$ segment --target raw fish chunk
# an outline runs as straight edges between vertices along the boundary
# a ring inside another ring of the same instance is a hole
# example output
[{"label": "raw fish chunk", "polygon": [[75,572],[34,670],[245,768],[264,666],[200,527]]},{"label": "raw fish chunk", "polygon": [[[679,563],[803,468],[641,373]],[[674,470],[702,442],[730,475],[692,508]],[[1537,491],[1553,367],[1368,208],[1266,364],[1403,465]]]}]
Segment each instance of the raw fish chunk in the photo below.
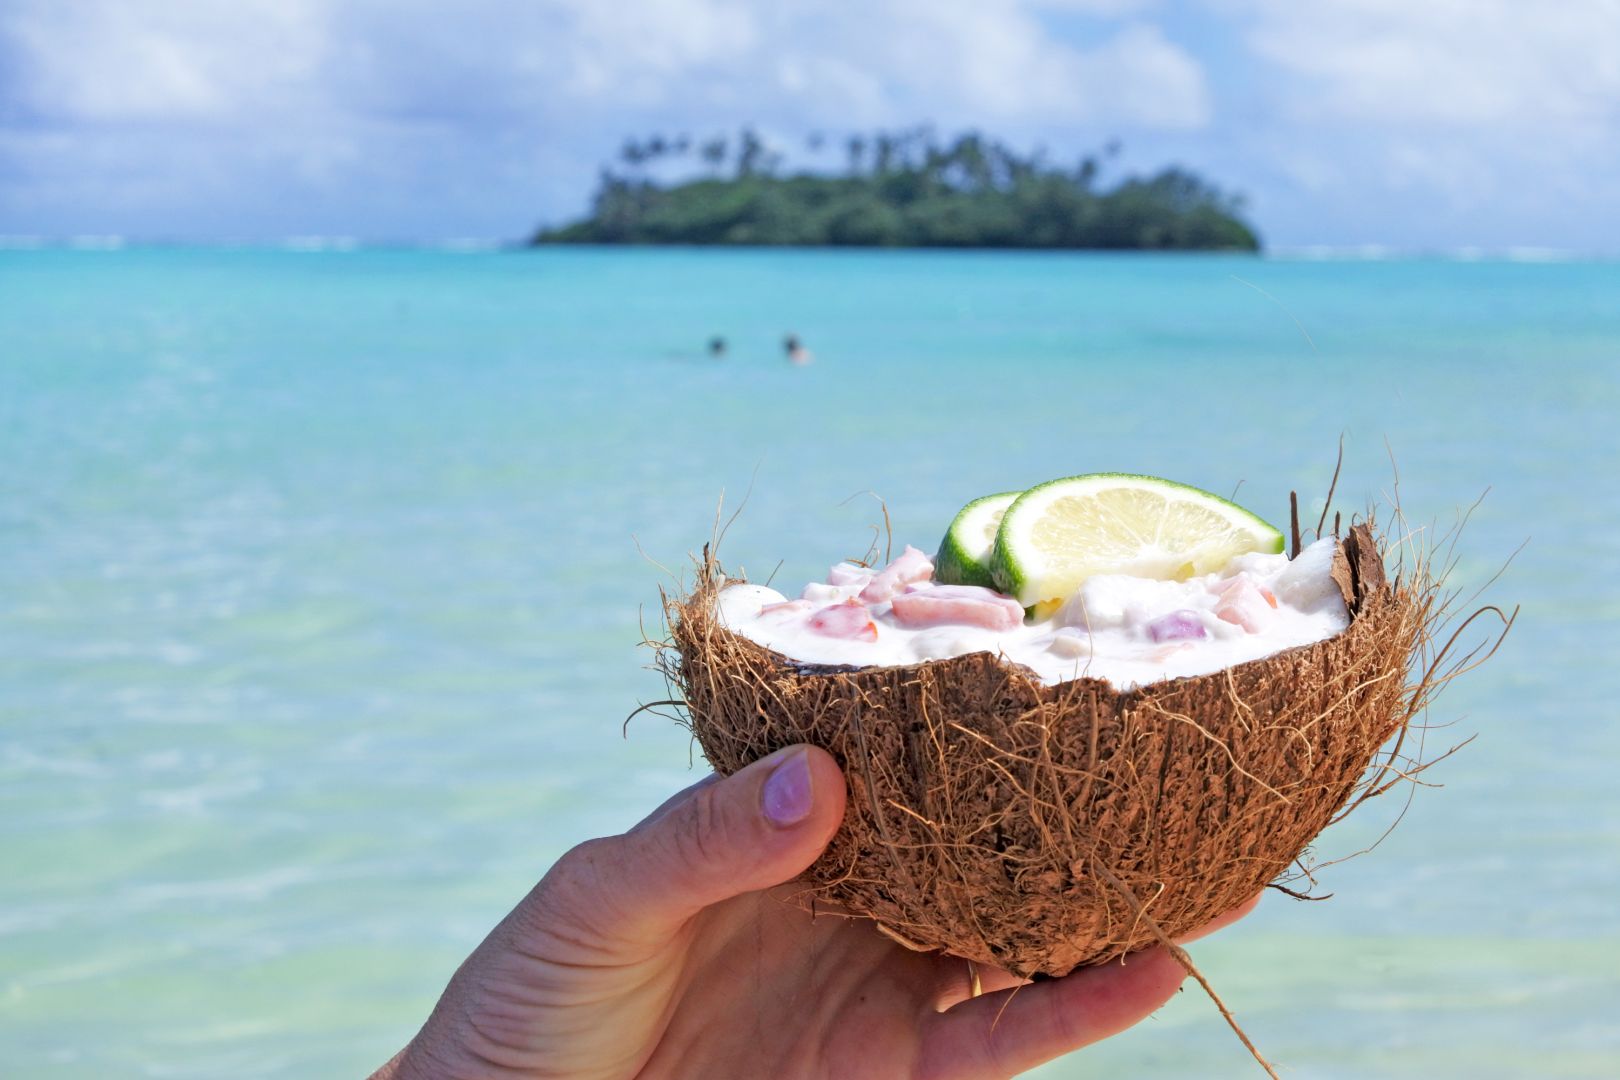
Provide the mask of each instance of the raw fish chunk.
[{"label": "raw fish chunk", "polygon": [[827,583],[834,586],[848,586],[866,582],[870,580],[874,573],[872,569],[847,562],[842,562],[830,568]]},{"label": "raw fish chunk", "polygon": [[932,563],[924,553],[908,544],[902,554],[877,573],[859,595],[861,601],[867,603],[881,603],[890,599],[905,585],[926,580],[931,577],[934,568]]},{"label": "raw fish chunk", "polygon": [[878,635],[877,627],[868,608],[853,599],[844,603],[826,607],[812,615],[806,624],[810,630],[824,636],[847,640],[877,641]]},{"label": "raw fish chunk", "polygon": [[961,624],[999,631],[1011,630],[1021,624],[1024,610],[1015,600],[979,586],[942,585],[924,589],[909,590],[894,596],[892,602],[894,619],[903,627],[919,627],[949,624]]},{"label": "raw fish chunk", "polygon": [[1237,625],[1251,633],[1261,632],[1270,620],[1277,603],[1276,598],[1265,588],[1257,585],[1245,575],[1231,579],[1220,591],[1220,599],[1215,610],[1216,616],[1223,621]]}]

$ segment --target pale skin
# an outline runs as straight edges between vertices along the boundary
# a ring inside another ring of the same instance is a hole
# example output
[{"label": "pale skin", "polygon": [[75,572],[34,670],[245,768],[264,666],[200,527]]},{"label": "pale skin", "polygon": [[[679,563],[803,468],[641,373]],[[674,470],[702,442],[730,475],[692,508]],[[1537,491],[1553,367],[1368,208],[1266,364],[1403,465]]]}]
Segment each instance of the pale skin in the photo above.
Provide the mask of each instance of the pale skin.
[{"label": "pale skin", "polygon": [[[1059,979],[1027,984],[1006,972],[978,967],[981,995],[974,997],[973,974],[964,959],[908,950],[878,932],[868,920],[810,913],[787,899],[803,888],[792,881],[817,858],[842,821],[847,788],[833,757],[804,746],[784,749],[723,780],[712,777],[676,795],[626,834],[587,842],[567,853],[459,968],[422,1030],[372,1080],[517,1080],[521,1078],[758,1077],[840,1080],[981,1080],[1011,1076],[1129,1028],[1165,1003],[1186,975],[1165,949],[1154,948]],[[1250,911],[1259,897],[1201,930],[1216,930]]]}]

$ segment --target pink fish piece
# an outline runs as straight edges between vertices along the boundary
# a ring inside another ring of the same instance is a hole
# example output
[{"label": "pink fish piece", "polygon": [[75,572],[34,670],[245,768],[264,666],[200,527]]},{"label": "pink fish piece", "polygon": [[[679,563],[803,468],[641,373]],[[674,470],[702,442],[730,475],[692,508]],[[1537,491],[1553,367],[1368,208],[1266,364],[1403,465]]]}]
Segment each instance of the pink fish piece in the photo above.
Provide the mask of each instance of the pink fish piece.
[{"label": "pink fish piece", "polygon": [[811,616],[807,623],[808,629],[824,636],[847,640],[877,641],[878,630],[869,610],[853,599],[843,603],[825,607]]},{"label": "pink fish piece", "polygon": [[1214,612],[1220,620],[1240,626],[1247,632],[1256,633],[1262,630],[1276,604],[1275,598],[1266,590],[1245,577],[1240,576],[1234,579],[1220,591],[1221,599]]},{"label": "pink fish piece", "polygon": [[1214,590],[1217,595],[1223,599],[1228,599],[1240,596],[1251,597],[1257,596],[1263,599],[1270,608],[1275,609],[1279,606],[1277,599],[1270,589],[1260,585],[1247,576],[1239,574]]},{"label": "pink fish piece", "polygon": [[879,603],[889,600],[904,585],[929,579],[935,568],[927,556],[908,544],[901,554],[875,576],[859,595],[860,600],[866,603]]},{"label": "pink fish piece", "polygon": [[856,566],[847,562],[842,562],[831,567],[827,579],[827,584],[841,587],[869,581],[872,577],[874,572],[869,568]]},{"label": "pink fish piece", "polygon": [[1017,601],[983,587],[941,585],[930,588],[903,592],[893,597],[892,608],[895,619],[901,626],[918,627],[957,624],[980,627],[996,631],[1011,630],[1022,623],[1024,611]]}]

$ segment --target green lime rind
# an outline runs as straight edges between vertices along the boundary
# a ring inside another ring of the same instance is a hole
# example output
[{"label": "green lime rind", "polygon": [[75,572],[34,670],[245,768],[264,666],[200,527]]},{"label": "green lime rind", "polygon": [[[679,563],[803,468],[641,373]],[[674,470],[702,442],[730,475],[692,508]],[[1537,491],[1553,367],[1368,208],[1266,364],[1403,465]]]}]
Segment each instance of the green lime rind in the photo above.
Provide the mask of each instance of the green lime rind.
[{"label": "green lime rind", "polygon": [[[1173,580],[1217,570],[1235,556],[1249,552],[1280,553],[1284,547],[1283,533],[1239,505],[1204,490],[1151,475],[1116,473],[1096,473],[1058,479],[1028,489],[1005,511],[988,561],[994,587],[1029,607],[1044,601],[1067,598],[1089,576],[1100,573],[1126,573]],[[1090,500],[1093,521],[1079,529],[1053,508],[1060,499]],[[1049,551],[1054,530],[1065,532],[1063,550]],[[1167,528],[1171,533],[1168,547],[1161,543]]]},{"label": "green lime rind", "polygon": [[972,500],[959,511],[948,528],[935,559],[935,579],[943,584],[972,585],[995,588],[989,562],[992,548],[1002,514],[1023,492],[1003,492]]}]

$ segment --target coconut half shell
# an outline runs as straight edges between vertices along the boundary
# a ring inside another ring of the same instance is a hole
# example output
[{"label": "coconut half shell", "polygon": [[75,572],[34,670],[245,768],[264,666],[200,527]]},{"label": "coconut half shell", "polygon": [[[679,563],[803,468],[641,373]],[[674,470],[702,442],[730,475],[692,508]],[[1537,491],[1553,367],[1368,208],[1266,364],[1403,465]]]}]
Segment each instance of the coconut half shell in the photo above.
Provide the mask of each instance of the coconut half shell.
[{"label": "coconut half shell", "polygon": [[1246,901],[1288,869],[1356,793],[1382,746],[1411,719],[1407,672],[1427,608],[1411,585],[1389,584],[1372,531],[1359,524],[1342,540],[1334,571],[1352,615],[1348,628],[1333,638],[1203,676],[1170,680],[1122,692],[1095,678],[1045,686],[1028,670],[979,653],[903,667],[835,668],[797,663],[723,627],[715,616],[715,596],[727,579],[709,558],[691,595],[668,601],[677,661],[670,669],[706,758],[726,775],[786,745],[809,742],[833,753],[844,769],[850,792],[844,826],[807,876],[816,899],[874,919],[897,941],[1001,967],[1021,976],[1060,975],[1186,933]]}]

